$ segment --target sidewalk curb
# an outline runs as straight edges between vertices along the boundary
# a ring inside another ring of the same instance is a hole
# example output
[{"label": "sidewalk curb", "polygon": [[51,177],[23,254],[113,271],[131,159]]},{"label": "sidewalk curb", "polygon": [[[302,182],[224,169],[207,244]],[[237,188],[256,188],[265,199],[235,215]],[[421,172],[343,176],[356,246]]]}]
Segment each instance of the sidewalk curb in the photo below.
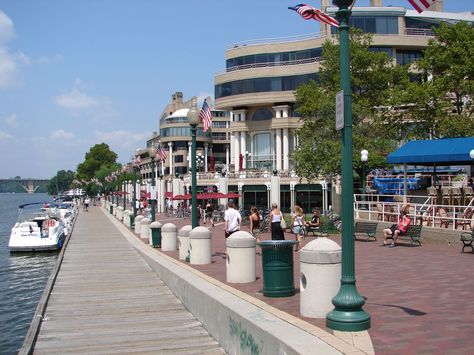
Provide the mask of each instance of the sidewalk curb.
[{"label": "sidewalk curb", "polygon": [[335,335],[282,311],[210,277],[205,274],[146,245],[116,219],[103,212],[121,233],[144,258],[149,265],[160,277],[171,290],[196,317],[228,353],[235,354],[336,354],[340,353],[349,354],[375,354],[368,332],[335,332]]}]

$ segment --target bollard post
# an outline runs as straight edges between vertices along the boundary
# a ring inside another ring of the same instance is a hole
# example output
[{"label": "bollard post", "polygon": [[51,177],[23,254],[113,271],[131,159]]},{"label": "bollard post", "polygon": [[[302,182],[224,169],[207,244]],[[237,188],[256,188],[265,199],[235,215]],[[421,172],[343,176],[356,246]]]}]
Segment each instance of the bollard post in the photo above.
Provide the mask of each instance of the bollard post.
[{"label": "bollard post", "polygon": [[203,264],[209,264],[212,262],[211,245],[211,233],[208,228],[204,227],[196,227],[189,233],[190,243],[190,264],[202,265]]},{"label": "bollard post", "polygon": [[166,223],[168,224],[163,225],[161,231],[162,236],[161,245],[161,250],[164,251],[175,251],[177,247],[177,226],[171,223]]},{"label": "bollard post", "polygon": [[234,233],[226,239],[227,258],[226,261],[226,280],[230,283],[245,283],[254,282],[256,279],[256,240],[251,234],[245,231],[240,231]]},{"label": "bollard post", "polygon": [[144,218],[144,216],[140,215],[138,215],[135,219],[135,234],[140,234],[141,230],[141,222]]},{"label": "bollard post", "polygon": [[117,212],[116,217],[119,221],[122,221],[123,219],[123,214],[124,210],[122,206],[118,206],[117,208]]},{"label": "bollard post", "polygon": [[340,284],[342,252],[341,247],[335,242],[325,237],[310,241],[301,251],[300,256],[300,312],[302,316],[314,318],[324,318],[333,308],[332,299],[338,292]]},{"label": "bollard post", "polygon": [[179,260],[184,260],[189,259],[186,261],[189,261],[190,247],[189,232],[190,233],[192,229],[192,225],[186,225],[181,228],[178,233],[179,258]]},{"label": "bollard post", "polygon": [[147,218],[143,218],[141,222],[140,234],[140,238],[148,240],[148,241],[151,246],[150,239],[150,228],[151,220]]}]

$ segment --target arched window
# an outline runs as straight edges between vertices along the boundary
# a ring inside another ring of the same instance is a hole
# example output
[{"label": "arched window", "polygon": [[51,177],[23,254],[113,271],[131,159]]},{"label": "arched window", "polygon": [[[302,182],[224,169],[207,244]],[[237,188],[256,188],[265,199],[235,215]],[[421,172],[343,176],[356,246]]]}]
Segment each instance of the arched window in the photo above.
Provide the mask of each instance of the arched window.
[{"label": "arched window", "polygon": [[256,110],[252,117],[252,121],[256,121],[271,120],[273,117],[273,113],[271,110],[264,108]]}]

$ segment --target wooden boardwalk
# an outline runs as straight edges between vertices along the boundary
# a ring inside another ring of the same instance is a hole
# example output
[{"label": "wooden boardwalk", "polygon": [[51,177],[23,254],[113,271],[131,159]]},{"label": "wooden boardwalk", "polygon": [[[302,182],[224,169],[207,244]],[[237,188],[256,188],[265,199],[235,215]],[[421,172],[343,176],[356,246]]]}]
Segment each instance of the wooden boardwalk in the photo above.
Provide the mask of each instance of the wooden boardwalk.
[{"label": "wooden boardwalk", "polygon": [[74,353],[83,354],[143,353],[156,354],[176,353],[183,354],[225,354],[223,350],[195,318],[170,291],[114,226],[108,220],[99,207],[92,207],[89,212],[80,212],[73,235],[65,252],[64,259],[52,291],[38,337],[34,349],[34,354]]}]

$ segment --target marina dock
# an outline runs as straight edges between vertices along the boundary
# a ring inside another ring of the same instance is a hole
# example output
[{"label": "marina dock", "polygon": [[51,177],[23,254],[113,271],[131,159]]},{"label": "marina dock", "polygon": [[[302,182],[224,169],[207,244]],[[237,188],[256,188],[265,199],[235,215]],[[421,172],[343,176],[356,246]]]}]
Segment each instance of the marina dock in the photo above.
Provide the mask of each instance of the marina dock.
[{"label": "marina dock", "polygon": [[91,354],[106,353],[191,353],[224,354],[225,352],[196,319],[171,292],[167,286],[161,281],[130,243],[120,234],[115,226],[107,220],[105,215],[96,208],[89,212],[80,212],[74,232],[65,251],[63,260],[48,302],[34,350],[34,354],[73,353]]}]

